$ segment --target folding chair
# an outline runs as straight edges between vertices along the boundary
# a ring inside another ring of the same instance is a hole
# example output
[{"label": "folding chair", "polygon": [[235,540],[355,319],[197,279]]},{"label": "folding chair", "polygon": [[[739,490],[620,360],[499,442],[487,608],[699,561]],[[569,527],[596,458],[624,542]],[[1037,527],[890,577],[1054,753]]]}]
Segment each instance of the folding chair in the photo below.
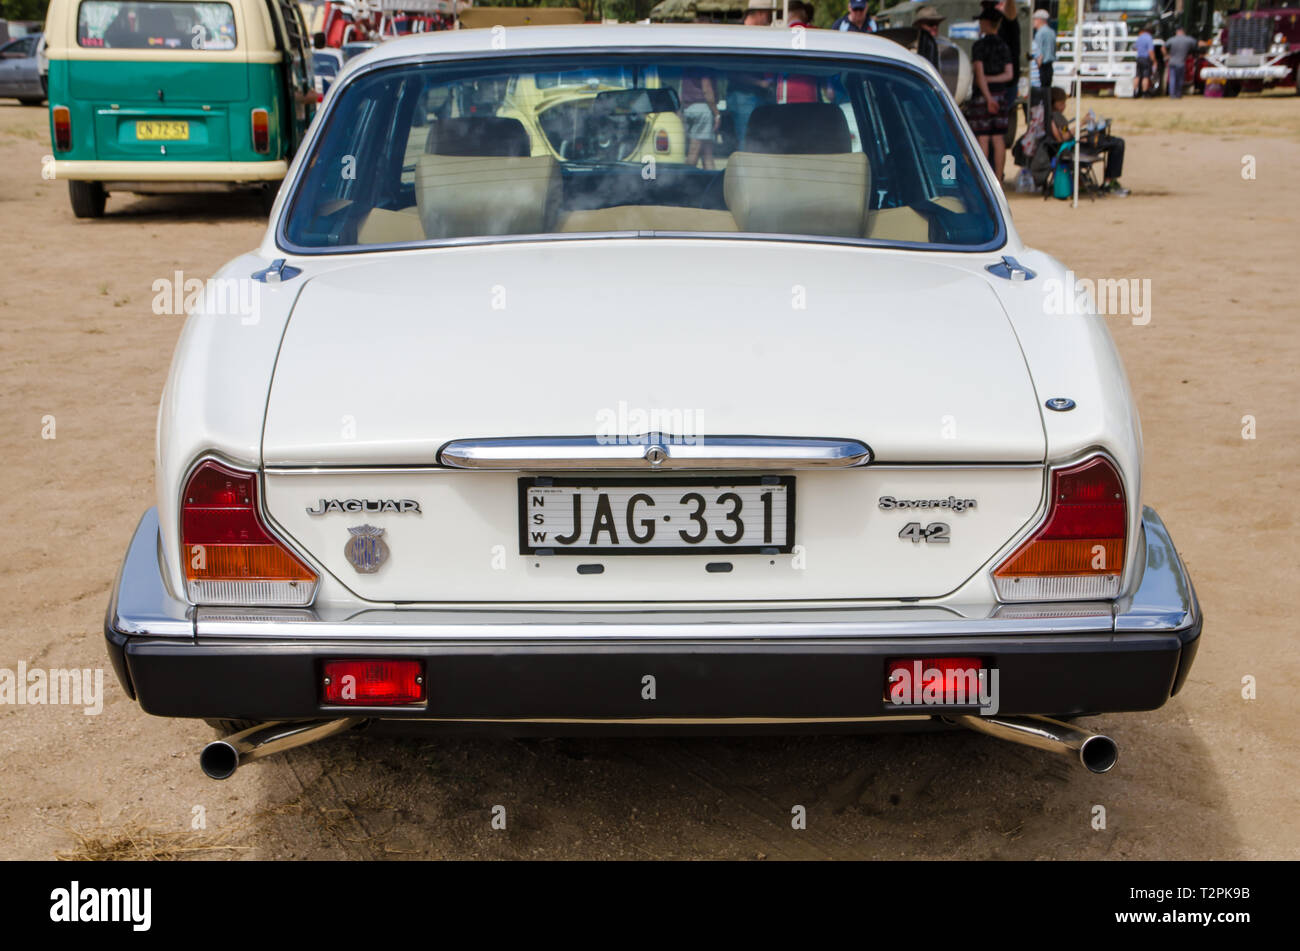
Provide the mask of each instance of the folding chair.
[{"label": "folding chair", "polygon": [[[1093,201],[1102,190],[1094,171],[1094,165],[1104,160],[1104,156],[1082,149],[1077,149],[1077,159],[1079,166],[1078,186],[1080,195],[1086,195]],[[1076,153],[1077,140],[1072,138],[1065,141],[1059,146],[1051,164],[1052,170],[1047,177],[1043,187],[1043,199],[1054,197],[1054,181],[1056,169],[1071,162],[1071,155],[1066,153]]]}]

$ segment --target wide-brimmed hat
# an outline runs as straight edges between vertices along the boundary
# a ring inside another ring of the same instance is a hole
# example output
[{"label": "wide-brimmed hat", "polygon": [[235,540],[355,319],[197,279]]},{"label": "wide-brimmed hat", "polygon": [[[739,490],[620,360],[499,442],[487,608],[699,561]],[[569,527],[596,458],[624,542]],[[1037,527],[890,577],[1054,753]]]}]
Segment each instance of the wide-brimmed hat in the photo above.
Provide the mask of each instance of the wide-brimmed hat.
[{"label": "wide-brimmed hat", "polygon": [[919,8],[913,17],[913,22],[919,23],[924,22],[932,22],[937,23],[945,21],[946,17],[940,14],[936,8],[930,5],[926,5]]}]

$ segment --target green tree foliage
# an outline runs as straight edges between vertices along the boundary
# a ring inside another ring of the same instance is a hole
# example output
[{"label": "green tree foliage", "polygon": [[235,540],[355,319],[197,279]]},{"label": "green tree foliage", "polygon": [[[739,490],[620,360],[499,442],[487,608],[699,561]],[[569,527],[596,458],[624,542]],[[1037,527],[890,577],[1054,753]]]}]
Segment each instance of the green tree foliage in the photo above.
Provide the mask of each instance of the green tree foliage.
[{"label": "green tree foliage", "polygon": [[44,21],[49,0],[0,0],[0,19],[32,21]]}]

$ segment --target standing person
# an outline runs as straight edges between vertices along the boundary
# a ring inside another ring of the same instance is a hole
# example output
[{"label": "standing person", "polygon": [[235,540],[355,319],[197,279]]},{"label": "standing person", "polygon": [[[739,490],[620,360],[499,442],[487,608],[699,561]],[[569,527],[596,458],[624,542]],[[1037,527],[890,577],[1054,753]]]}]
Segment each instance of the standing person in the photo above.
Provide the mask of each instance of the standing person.
[{"label": "standing person", "polygon": [[931,63],[937,71],[939,67],[939,51],[937,41],[939,27],[945,18],[932,5],[925,5],[918,9],[912,21],[918,27],[917,44],[917,54]]},{"label": "standing person", "polygon": [[868,5],[867,0],[850,0],[848,12],[836,20],[832,26],[833,30],[844,32],[872,32],[868,19],[867,9]]},{"label": "standing person", "polygon": [[1017,130],[1018,119],[1016,108],[1019,81],[1022,73],[1021,25],[1018,19],[1019,7],[1017,0],[1003,0],[999,8],[1003,15],[1003,20],[998,29],[998,35],[1006,43],[1011,55],[1013,73],[1011,81],[1007,88],[1003,101],[1008,121],[1008,126],[1005,136],[1005,147],[1010,148],[1014,142]]},{"label": "standing person", "polygon": [[[1032,14],[1035,27],[1033,37],[1033,57],[1039,73],[1039,97],[1047,97],[1052,86],[1053,66],[1056,56],[1056,34],[1049,23],[1050,15],[1046,9],[1038,9]],[[1044,98],[1044,105],[1048,104]]]},{"label": "standing person", "polygon": [[713,153],[715,136],[720,124],[720,118],[714,81],[709,73],[701,70],[687,69],[682,74],[680,99],[682,106],[682,118],[688,141],[688,146],[685,163],[693,168],[698,161],[702,169],[709,170],[714,169]]},{"label": "standing person", "polygon": [[1165,44],[1168,51],[1168,91],[1171,98],[1182,98],[1185,79],[1187,58],[1198,49],[1199,43],[1194,37],[1188,36],[1182,26],[1178,26],[1173,37]]},{"label": "standing person", "polygon": [[1004,137],[1009,124],[1003,101],[1013,73],[1007,44],[996,34],[1003,18],[994,2],[986,2],[978,18],[981,36],[972,47],[971,57],[974,79],[972,92],[963,109],[969,125],[986,157],[991,155],[990,164],[999,182],[1003,182],[1006,148]]},{"label": "standing person", "polygon": [[[820,102],[817,80],[812,76],[807,75],[788,74],[781,77],[777,85],[777,103]],[[789,18],[788,29],[796,28],[811,29],[814,11],[812,5],[802,0],[789,0],[787,8]]]},{"label": "standing person", "polygon": [[1022,73],[1021,42],[1021,32],[1018,18],[1019,12],[1019,6],[1016,0],[1004,0],[999,7],[1004,17],[997,31],[999,37],[1005,42],[1011,54],[1011,61],[1013,69],[1012,81],[1017,83]]},{"label": "standing person", "polygon": [[749,0],[745,16],[743,20],[743,25],[752,26],[771,26],[773,13],[776,5],[776,0]]},{"label": "standing person", "polygon": [[[774,103],[775,77],[770,74],[743,72],[730,72],[728,76],[726,102],[727,112],[732,118],[737,149],[743,149],[750,117],[757,107]],[[770,26],[777,0],[749,0],[743,24],[749,26]]]},{"label": "standing person", "polygon": [[1147,96],[1151,95],[1152,77],[1156,61],[1154,40],[1150,31],[1149,24],[1144,24],[1135,42],[1136,72],[1138,83],[1137,96]]}]

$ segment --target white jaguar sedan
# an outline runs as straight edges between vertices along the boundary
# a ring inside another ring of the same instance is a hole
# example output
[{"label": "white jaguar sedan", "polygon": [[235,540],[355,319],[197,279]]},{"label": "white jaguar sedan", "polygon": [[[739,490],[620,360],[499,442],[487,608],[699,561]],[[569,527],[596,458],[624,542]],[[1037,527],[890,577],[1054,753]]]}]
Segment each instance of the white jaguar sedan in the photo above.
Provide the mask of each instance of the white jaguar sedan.
[{"label": "white jaguar sedan", "polygon": [[233,734],[206,747],[200,764],[218,779],[255,757],[360,727],[516,732],[840,731],[956,725],[1059,752],[1100,773],[1116,762],[1116,743],[1066,719],[1160,707],[1185,683],[1203,624],[1192,586],[1161,520],[1140,503],[1141,438],[1133,400],[1104,319],[1061,305],[1066,268],[1017,237],[1002,192],[934,70],[898,45],[868,35],[730,27],[627,25],[456,31],[385,44],[345,67],[282,187],[261,247],[224,267],[186,323],[160,405],[156,499],[132,539],[105,621],[109,650],[122,685],[150,714],[208,719]]}]

